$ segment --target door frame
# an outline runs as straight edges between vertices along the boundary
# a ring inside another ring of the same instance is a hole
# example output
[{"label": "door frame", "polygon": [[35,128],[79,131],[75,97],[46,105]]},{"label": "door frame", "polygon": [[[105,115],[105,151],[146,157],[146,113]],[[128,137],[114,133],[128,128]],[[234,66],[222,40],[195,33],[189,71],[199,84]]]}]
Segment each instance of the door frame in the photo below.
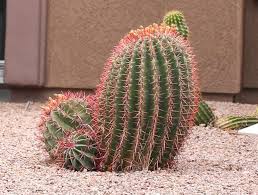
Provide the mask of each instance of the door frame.
[{"label": "door frame", "polygon": [[45,57],[46,51],[47,7],[47,0],[28,0],[24,1],[18,0],[7,0],[6,13],[6,29],[5,58],[4,79],[4,83],[8,85],[23,86],[43,86],[45,79]]}]

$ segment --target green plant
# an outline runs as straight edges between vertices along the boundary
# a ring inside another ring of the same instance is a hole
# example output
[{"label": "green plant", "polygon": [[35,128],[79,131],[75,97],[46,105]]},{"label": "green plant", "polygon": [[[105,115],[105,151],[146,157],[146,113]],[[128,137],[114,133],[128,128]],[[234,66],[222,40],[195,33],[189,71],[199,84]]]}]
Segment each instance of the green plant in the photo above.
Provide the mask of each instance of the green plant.
[{"label": "green plant", "polygon": [[89,133],[89,131],[84,129],[80,129],[80,130],[65,133],[65,136],[57,141],[57,147],[54,148],[55,158],[56,162],[61,162],[65,168],[66,168],[79,171],[84,169],[91,170],[96,169],[96,166],[95,161],[97,152],[95,140],[95,137]]},{"label": "green plant", "polygon": [[101,156],[102,157],[100,167],[105,170],[134,170],[149,169],[151,170],[168,166],[172,161],[194,121],[195,113],[197,112],[199,100],[199,92],[197,79],[196,64],[190,47],[188,41],[178,36],[175,28],[166,26],[160,26],[155,24],[148,27],[139,29],[131,32],[123,38],[115,48],[105,67],[99,86],[97,87],[94,120],[99,133]]},{"label": "green plant", "polygon": [[95,155],[97,154],[95,141],[94,138],[94,133],[91,127],[91,110],[88,105],[86,98],[82,93],[72,94],[74,93],[67,93],[65,94],[60,94],[56,95],[54,99],[50,98],[45,107],[43,107],[43,111],[41,119],[41,122],[39,126],[42,134],[42,140],[44,143],[47,151],[52,159],[61,164],[65,167],[76,170],[81,170],[84,168],[91,170],[95,168]]},{"label": "green plant", "polygon": [[215,116],[213,112],[209,106],[206,102],[202,100],[201,102],[200,100],[198,111],[195,118],[195,125],[197,125],[197,126],[201,124],[203,124],[208,125],[213,124],[214,120],[215,120]]},{"label": "green plant", "polygon": [[186,40],[188,38],[189,34],[188,26],[187,26],[183,13],[179,11],[174,10],[169,12],[164,16],[163,23],[166,25],[171,27],[174,26],[178,29],[177,30],[181,36],[182,35]]},{"label": "green plant", "polygon": [[257,118],[253,116],[229,116],[221,118],[216,121],[216,126],[219,128],[227,130],[236,130],[250,126],[255,124],[258,123],[258,118]]}]

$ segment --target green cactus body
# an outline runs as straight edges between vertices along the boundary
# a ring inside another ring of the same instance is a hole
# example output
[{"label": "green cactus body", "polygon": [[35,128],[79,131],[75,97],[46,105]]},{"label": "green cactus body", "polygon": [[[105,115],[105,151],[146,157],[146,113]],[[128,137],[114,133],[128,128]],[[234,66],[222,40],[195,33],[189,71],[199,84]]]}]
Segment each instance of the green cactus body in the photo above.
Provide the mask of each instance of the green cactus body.
[{"label": "green cactus body", "polygon": [[195,125],[197,125],[197,126],[201,124],[203,124],[208,125],[213,123],[215,119],[215,116],[213,112],[209,106],[205,101],[201,101],[199,105],[198,111],[195,118]]},{"label": "green cactus body", "polygon": [[75,170],[79,171],[84,169],[91,170],[96,169],[95,160],[97,152],[95,141],[88,132],[82,131],[76,131],[66,136],[62,139],[58,141],[59,148],[58,149],[60,154],[62,154],[61,158],[63,159],[64,157],[64,167]]},{"label": "green cactus body", "polygon": [[183,13],[179,11],[170,11],[164,16],[163,23],[166,25],[171,27],[174,26],[178,29],[177,30],[181,36],[182,35],[186,40],[188,38],[189,34],[188,26],[187,26]]},{"label": "green cactus body", "polygon": [[45,145],[47,151],[53,159],[57,161],[62,162],[65,167],[70,168],[76,170],[81,170],[84,168],[90,170],[95,168],[94,157],[95,159],[96,151],[90,155],[87,154],[95,151],[94,148],[93,139],[91,139],[92,135],[90,135],[92,131],[91,126],[91,114],[85,98],[83,95],[67,93],[68,94],[60,95],[62,94],[57,95],[55,99],[50,99],[47,105],[43,108],[42,121],[40,127],[43,137],[42,139]]},{"label": "green cactus body", "polygon": [[258,118],[257,118],[253,116],[227,116],[229,117],[224,117],[217,120],[216,125],[219,128],[223,129],[236,130],[250,126],[258,123]]},{"label": "green cactus body", "polygon": [[154,169],[167,166],[172,160],[189,129],[193,123],[195,114],[198,108],[199,92],[197,79],[196,64],[193,58],[193,55],[187,41],[178,36],[174,28],[163,26],[153,25],[146,28],[131,32],[123,38],[114,50],[105,67],[104,74],[102,75],[100,84],[97,88],[95,110],[94,120],[100,136],[100,146],[103,156],[100,166],[105,170],[129,170]]}]

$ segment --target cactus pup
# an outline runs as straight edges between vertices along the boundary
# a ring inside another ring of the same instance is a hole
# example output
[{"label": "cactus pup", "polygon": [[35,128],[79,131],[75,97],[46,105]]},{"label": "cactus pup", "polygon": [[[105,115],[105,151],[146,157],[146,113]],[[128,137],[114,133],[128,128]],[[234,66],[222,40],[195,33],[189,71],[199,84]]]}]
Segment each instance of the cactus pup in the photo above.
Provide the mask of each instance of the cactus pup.
[{"label": "cactus pup", "polygon": [[226,116],[221,118],[216,121],[216,127],[221,128],[219,129],[230,130],[238,130],[242,128],[248,127],[250,126],[258,123],[258,118],[254,116]]},{"label": "cactus pup", "polygon": [[208,125],[212,125],[214,123],[215,117],[215,116],[212,110],[206,102],[202,100],[201,102],[200,100],[198,111],[195,118],[195,125],[198,125],[196,126],[203,124],[207,126]]},{"label": "cactus pup", "polygon": [[96,145],[95,141],[95,134],[91,126],[91,110],[88,104],[87,99],[83,93],[67,93],[63,94],[56,94],[54,99],[50,98],[46,105],[42,108],[43,110],[39,127],[41,134],[41,139],[44,143],[47,151],[52,159],[59,164],[67,168],[75,170],[81,170],[85,168],[89,170],[95,169],[95,157],[97,153]]},{"label": "cactus pup", "polygon": [[178,33],[186,39],[188,38],[189,34],[188,26],[187,26],[183,13],[179,11],[175,10],[169,12],[164,16],[163,20],[163,24],[164,24],[171,27],[173,26],[177,29]]}]

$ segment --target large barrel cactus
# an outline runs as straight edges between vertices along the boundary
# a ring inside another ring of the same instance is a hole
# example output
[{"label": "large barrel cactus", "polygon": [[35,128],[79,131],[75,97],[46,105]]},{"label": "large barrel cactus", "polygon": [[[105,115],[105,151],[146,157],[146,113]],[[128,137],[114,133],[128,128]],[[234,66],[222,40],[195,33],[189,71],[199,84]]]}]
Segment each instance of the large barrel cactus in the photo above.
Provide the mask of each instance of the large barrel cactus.
[{"label": "large barrel cactus", "polygon": [[49,153],[51,158],[58,163],[67,168],[77,170],[81,170],[85,168],[89,170],[95,169],[95,155],[97,154],[94,131],[91,128],[91,110],[88,105],[85,95],[81,93],[67,93],[63,94],[57,94],[54,99],[50,98],[46,105],[43,107],[43,111],[41,119],[41,122],[39,126],[42,134],[42,140],[48,153]]},{"label": "large barrel cactus", "polygon": [[196,69],[196,64],[189,42],[179,35],[174,27],[160,26],[155,24],[148,27],[132,31],[122,39],[113,51],[112,55],[107,62],[99,86],[97,87],[94,118],[95,125],[98,129],[99,137],[99,146],[102,153],[100,166],[105,170],[136,170],[147,169],[152,170],[169,166],[177,152],[194,121],[195,114],[198,110],[199,96],[198,81]]}]

